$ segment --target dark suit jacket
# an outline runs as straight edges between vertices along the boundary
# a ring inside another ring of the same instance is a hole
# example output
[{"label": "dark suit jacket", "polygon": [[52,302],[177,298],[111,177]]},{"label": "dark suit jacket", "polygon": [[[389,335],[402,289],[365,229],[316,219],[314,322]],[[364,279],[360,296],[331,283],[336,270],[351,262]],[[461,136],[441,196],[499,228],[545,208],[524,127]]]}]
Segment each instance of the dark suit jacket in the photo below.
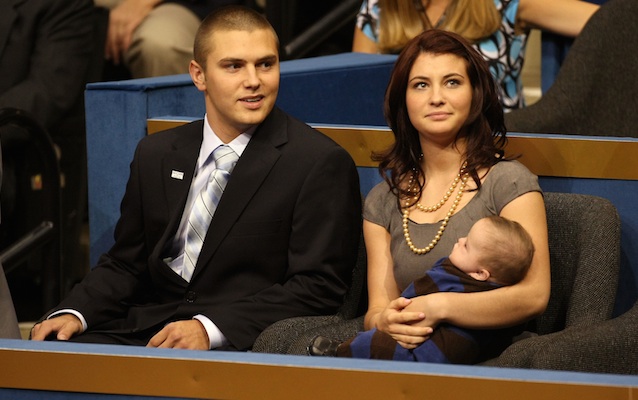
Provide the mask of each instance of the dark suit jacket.
[{"label": "dark suit jacket", "polygon": [[1,0],[0,5],[0,107],[12,107],[31,112],[44,127],[50,128],[58,122],[75,106],[80,105],[94,46],[94,28],[93,5],[91,0]]},{"label": "dark suit jacket", "polygon": [[[236,349],[249,350],[260,332],[272,323],[288,317],[334,313],[342,303],[356,259],[361,223],[360,192],[356,168],[348,153],[328,138],[276,108],[256,131],[234,169],[211,223],[191,282],[187,283],[162,261],[179,225],[202,140],[203,122],[199,121],[144,138],[139,144],[131,168],[131,174],[121,206],[121,217],[115,229],[115,244],[83,281],[59,307],[76,309],[84,315],[91,329],[113,329],[134,330],[161,327],[167,322],[192,318],[195,314],[203,314],[212,320]],[[183,180],[172,177],[172,171],[184,172]]]}]

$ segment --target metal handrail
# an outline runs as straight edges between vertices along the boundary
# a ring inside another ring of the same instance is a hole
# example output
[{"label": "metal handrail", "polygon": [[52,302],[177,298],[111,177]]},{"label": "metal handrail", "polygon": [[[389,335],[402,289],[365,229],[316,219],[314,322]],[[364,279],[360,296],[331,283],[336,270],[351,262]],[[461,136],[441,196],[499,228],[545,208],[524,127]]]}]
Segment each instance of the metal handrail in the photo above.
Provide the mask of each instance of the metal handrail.
[{"label": "metal handrail", "polygon": [[342,3],[288,43],[283,48],[285,59],[293,59],[300,58],[309,52],[346,24],[354,21],[354,17],[357,15],[361,1],[359,0],[344,0]]}]

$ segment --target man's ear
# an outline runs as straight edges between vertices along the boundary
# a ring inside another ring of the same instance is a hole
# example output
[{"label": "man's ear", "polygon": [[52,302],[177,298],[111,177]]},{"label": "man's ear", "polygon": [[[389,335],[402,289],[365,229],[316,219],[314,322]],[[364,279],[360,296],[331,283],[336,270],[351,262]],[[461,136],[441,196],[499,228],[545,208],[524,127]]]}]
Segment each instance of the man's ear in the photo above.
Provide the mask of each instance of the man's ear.
[{"label": "man's ear", "polygon": [[477,270],[477,271],[469,273],[470,276],[477,280],[482,281],[487,281],[490,277],[491,275],[489,271],[483,268],[481,268]]},{"label": "man's ear", "polygon": [[206,91],[206,82],[204,69],[194,60],[191,60],[189,67],[189,73],[194,84],[198,90],[202,91]]}]

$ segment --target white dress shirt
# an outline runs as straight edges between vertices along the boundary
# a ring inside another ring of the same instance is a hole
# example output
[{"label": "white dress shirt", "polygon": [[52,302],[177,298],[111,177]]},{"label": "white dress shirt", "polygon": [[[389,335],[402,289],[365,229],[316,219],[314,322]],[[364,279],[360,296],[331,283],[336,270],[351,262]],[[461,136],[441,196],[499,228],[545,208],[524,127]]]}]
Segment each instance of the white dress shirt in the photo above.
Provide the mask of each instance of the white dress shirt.
[{"label": "white dress shirt", "polygon": [[[206,185],[209,175],[216,167],[214,160],[207,162],[216,148],[225,143],[213,132],[206,117],[204,119],[204,129],[203,140],[198,158],[196,171],[193,178],[179,227],[171,248],[171,254],[178,254],[173,260],[165,260],[174,272],[182,277],[184,250],[186,239],[186,228],[188,224],[188,218],[197,196]],[[199,314],[192,317],[202,323],[208,334],[211,349],[217,348],[227,344],[226,338],[214,323],[206,316]],[[248,144],[255,129],[253,128],[226,144],[240,157]]]}]

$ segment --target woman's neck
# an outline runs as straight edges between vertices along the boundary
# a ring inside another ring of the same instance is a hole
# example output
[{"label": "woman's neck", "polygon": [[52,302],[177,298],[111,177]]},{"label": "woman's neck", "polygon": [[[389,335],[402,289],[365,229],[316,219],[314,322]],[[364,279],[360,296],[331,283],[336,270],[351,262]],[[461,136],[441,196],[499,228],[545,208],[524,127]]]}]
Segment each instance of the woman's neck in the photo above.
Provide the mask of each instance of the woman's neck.
[{"label": "woman's neck", "polygon": [[423,157],[421,161],[421,167],[426,176],[433,174],[446,174],[452,171],[458,172],[464,160],[465,146],[464,140],[460,139],[446,146],[439,146],[433,143],[421,143],[423,153]]},{"label": "woman's neck", "polygon": [[446,11],[452,0],[421,0],[425,10],[427,19],[429,20],[432,27],[437,27],[443,22]]}]

